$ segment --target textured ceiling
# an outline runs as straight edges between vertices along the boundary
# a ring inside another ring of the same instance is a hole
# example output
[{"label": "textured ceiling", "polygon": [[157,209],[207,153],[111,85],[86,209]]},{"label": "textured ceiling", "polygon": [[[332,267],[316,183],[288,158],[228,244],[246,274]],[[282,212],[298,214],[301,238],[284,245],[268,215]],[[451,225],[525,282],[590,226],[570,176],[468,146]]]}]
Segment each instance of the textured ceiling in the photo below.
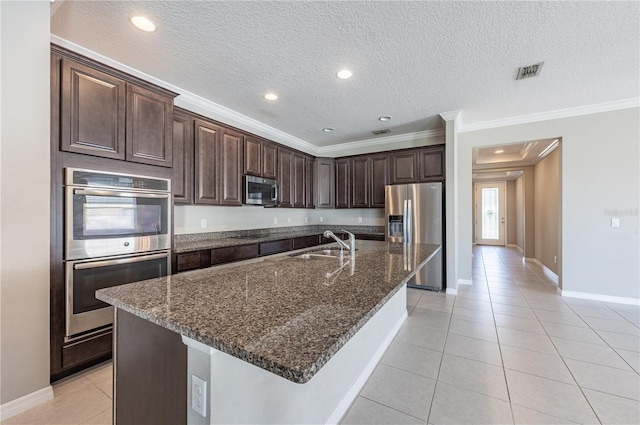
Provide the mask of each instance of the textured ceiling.
[{"label": "textured ceiling", "polygon": [[[375,138],[370,131],[391,128],[391,136],[441,127],[438,113],[462,109],[465,124],[639,97],[640,67],[639,2],[355,2],[190,2],[63,1],[52,8],[51,30],[53,34],[317,146],[321,147],[352,141]],[[545,61],[541,76],[516,82],[517,67]],[[157,24],[157,32],[144,34],[129,23],[130,16],[144,14]],[[349,81],[338,80],[334,74],[345,66],[355,73]],[[266,102],[262,95],[271,90],[280,95],[276,102]],[[381,114],[393,117],[386,124],[377,120]],[[330,133],[322,132],[323,126],[336,129]]]}]

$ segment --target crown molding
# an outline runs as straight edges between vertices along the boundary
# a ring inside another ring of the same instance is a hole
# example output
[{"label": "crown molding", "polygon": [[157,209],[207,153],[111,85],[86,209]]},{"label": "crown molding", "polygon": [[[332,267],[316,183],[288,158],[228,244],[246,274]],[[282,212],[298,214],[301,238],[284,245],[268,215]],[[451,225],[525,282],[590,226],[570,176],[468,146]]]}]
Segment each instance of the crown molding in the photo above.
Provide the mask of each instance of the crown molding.
[{"label": "crown molding", "polygon": [[537,113],[518,116],[501,119],[461,125],[459,132],[468,132],[501,127],[531,123],[556,119],[566,118],[631,108],[640,107],[640,98],[630,98],[621,100],[597,104]]},{"label": "crown molding", "polygon": [[445,133],[445,129],[437,129],[433,130],[428,130],[419,132],[407,133],[402,134],[363,140],[321,147],[317,148],[319,156],[330,156],[348,150],[357,150],[369,147],[376,147],[382,145],[387,145],[397,143],[410,142],[421,139],[443,136]]},{"label": "crown molding", "polygon": [[121,71],[177,93],[178,97],[173,101],[176,105],[208,117],[242,129],[298,150],[314,155],[318,155],[318,147],[310,143],[251,118],[211,101],[131,67],[53,34],[50,37],[51,43],[55,44]]},{"label": "crown molding", "polygon": [[459,110],[453,110],[455,111],[444,112],[439,114],[443,120],[448,121],[454,120],[460,116],[461,119],[461,111]]}]

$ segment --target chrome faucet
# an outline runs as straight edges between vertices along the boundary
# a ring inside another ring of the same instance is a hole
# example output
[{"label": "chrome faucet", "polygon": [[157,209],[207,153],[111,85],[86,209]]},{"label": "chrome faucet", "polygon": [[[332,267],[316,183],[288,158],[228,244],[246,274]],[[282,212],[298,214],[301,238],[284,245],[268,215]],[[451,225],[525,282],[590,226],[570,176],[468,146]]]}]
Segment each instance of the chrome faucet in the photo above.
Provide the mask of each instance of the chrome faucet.
[{"label": "chrome faucet", "polygon": [[343,248],[345,248],[353,254],[355,251],[355,234],[343,230],[341,230],[349,235],[349,245],[340,239],[332,232],[333,231],[328,230],[322,235],[326,238],[332,238],[339,244],[340,248],[340,258],[344,257],[343,256]]}]

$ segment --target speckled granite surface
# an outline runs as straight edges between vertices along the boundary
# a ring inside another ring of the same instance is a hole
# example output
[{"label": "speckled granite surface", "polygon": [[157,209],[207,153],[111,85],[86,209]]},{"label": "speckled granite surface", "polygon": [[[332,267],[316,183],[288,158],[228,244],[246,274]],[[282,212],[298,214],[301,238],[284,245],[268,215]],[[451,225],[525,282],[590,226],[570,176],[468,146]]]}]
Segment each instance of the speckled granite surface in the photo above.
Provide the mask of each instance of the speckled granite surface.
[{"label": "speckled granite surface", "polygon": [[418,244],[408,246],[374,241],[357,241],[356,257],[347,256],[341,261],[336,258],[301,259],[282,254],[230,265],[198,270],[96,291],[97,298],[133,314],[255,365],[297,383],[307,382],[380,308],[440,247]]},{"label": "speckled granite surface", "polygon": [[353,233],[376,235],[384,235],[384,226],[363,226],[309,225],[307,226],[297,226],[262,229],[215,232],[175,235],[173,252],[178,253],[182,253],[213,248],[251,244],[282,239],[299,237],[320,234],[327,230],[338,232],[344,229]]}]

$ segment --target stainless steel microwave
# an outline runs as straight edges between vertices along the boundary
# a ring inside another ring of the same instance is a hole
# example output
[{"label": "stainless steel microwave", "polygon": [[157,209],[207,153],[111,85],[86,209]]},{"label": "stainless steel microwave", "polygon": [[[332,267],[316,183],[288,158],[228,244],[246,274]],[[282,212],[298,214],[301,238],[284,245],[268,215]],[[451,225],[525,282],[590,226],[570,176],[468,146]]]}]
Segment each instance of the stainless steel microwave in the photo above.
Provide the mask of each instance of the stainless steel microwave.
[{"label": "stainless steel microwave", "polygon": [[263,206],[277,206],[279,203],[279,183],[275,180],[252,176],[246,175],[243,178],[243,204]]}]

